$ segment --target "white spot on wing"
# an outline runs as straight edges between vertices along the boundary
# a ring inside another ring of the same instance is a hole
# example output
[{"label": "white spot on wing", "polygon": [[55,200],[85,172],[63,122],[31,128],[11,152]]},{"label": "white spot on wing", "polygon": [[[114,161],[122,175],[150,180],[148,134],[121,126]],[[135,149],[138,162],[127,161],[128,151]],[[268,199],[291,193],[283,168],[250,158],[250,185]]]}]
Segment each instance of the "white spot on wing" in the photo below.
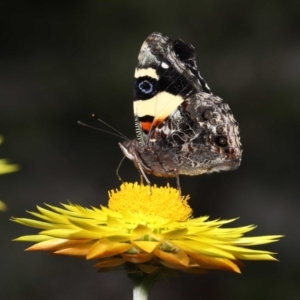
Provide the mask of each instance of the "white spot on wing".
[{"label": "white spot on wing", "polygon": [[161,67],[165,69],[168,69],[169,67],[169,65],[164,62],[162,62]]},{"label": "white spot on wing", "polygon": [[158,76],[155,69],[150,67],[148,68],[141,68],[143,69],[136,68],[135,71],[134,77],[137,78],[145,76],[148,76],[157,80],[160,78]]}]

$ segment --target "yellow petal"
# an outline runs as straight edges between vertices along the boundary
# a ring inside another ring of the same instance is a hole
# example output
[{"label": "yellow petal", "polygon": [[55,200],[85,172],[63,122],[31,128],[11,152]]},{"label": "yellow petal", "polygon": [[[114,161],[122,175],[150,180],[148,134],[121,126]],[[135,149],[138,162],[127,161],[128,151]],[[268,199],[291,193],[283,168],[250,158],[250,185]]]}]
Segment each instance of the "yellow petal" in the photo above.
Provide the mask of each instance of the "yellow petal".
[{"label": "yellow petal", "polygon": [[143,272],[147,274],[151,274],[157,271],[160,268],[156,265],[144,264],[138,264],[137,267]]},{"label": "yellow petal", "polygon": [[66,216],[60,214],[49,210],[41,207],[39,206],[37,206],[37,208],[41,214],[47,217],[53,223],[65,224],[69,224],[69,222]]},{"label": "yellow petal", "polygon": [[108,215],[107,218],[107,226],[115,227],[120,228],[124,228],[124,222],[122,222],[119,220],[113,217]]},{"label": "yellow petal", "polygon": [[3,212],[7,210],[7,205],[5,204],[6,203],[1,200],[0,201],[0,211],[4,211]]},{"label": "yellow petal", "polygon": [[123,264],[127,261],[126,260],[122,258],[113,257],[111,258],[104,259],[95,264],[94,267],[99,268],[113,268]]},{"label": "yellow petal", "polygon": [[144,225],[140,224],[139,224],[133,229],[132,233],[135,234],[140,235],[144,235],[150,233],[152,230],[148,227]]},{"label": "yellow petal", "polygon": [[12,218],[11,220],[22,225],[23,225],[36,228],[43,229],[49,229],[56,228],[53,224],[36,220],[25,218]]},{"label": "yellow petal", "polygon": [[[256,254],[252,255],[240,254],[241,255],[236,255],[237,258],[245,260],[262,260],[279,261],[271,255],[267,254]],[[273,254],[275,254],[274,252]]]},{"label": "yellow petal", "polygon": [[[47,235],[56,238],[56,237],[58,238],[69,239],[73,237],[74,239],[79,238],[80,238],[80,233],[79,235],[80,230],[78,229],[51,229],[49,230],[45,230],[40,232],[40,234]],[[87,237],[85,238],[89,238],[91,237]],[[77,235],[78,233],[78,237]]]},{"label": "yellow petal", "polygon": [[93,225],[89,222],[85,222],[87,221],[83,219],[73,218],[69,218],[70,223],[74,225],[76,225],[74,226],[80,229],[83,229],[85,231],[90,231],[100,234],[98,233],[102,231],[101,228],[101,227]]},{"label": "yellow petal", "polygon": [[228,252],[222,250],[213,246],[213,245],[201,243],[202,242],[197,242],[185,240],[181,241],[182,240],[172,240],[172,243],[180,248],[185,251],[192,252],[209,256],[216,257],[221,257],[231,259],[235,259],[234,255]]},{"label": "yellow petal", "polygon": [[66,248],[53,252],[54,254],[67,255],[81,257],[86,257],[88,253],[90,248],[91,248],[91,244],[82,244],[84,245],[79,245],[68,248]]},{"label": "yellow petal", "polygon": [[189,273],[200,274],[206,273],[206,271],[198,267],[194,266],[185,266],[176,264],[172,264],[172,263],[166,261],[162,261],[161,264],[166,267],[170,269],[172,269],[187,272]]},{"label": "yellow petal", "polygon": [[169,231],[163,231],[161,234],[164,239],[174,239],[179,238],[186,234],[188,231],[188,229],[186,228],[181,228],[177,229]]},{"label": "yellow petal", "polygon": [[17,171],[19,168],[19,166],[15,164],[9,164],[7,160],[5,159],[0,159],[0,175],[13,172]]},{"label": "yellow petal", "polygon": [[147,253],[131,254],[121,253],[121,256],[129,262],[134,263],[144,263],[149,261],[153,259],[154,255],[152,254]]},{"label": "yellow petal", "polygon": [[240,258],[239,255],[244,255],[269,254],[273,254],[272,252],[260,250],[252,249],[241,247],[230,245],[220,245],[219,247],[222,249],[227,251],[233,254],[235,257]]},{"label": "yellow petal", "polygon": [[237,272],[235,273],[240,273],[240,270],[237,265],[233,262],[227,259],[223,258],[211,257],[193,253],[194,252],[187,252],[189,256],[191,256],[198,264],[202,269],[222,269]]},{"label": "yellow petal", "polygon": [[59,239],[49,239],[51,240],[44,241],[34,245],[26,249],[26,251],[38,251],[36,250],[43,251],[47,251],[54,252],[62,249],[71,247],[76,246],[82,244],[86,244],[90,246],[93,244],[88,244],[92,242],[88,240],[77,240]]},{"label": "yellow petal", "polygon": [[144,251],[148,253],[152,253],[157,247],[159,244],[159,242],[145,241],[132,241],[132,244],[136,246]]},{"label": "yellow petal", "polygon": [[232,241],[232,244],[239,245],[248,246],[252,246],[266,244],[278,241],[278,240],[284,236],[280,235],[271,235],[269,236],[262,236],[248,237],[244,237],[235,241]]},{"label": "yellow petal", "polygon": [[25,235],[27,236],[22,236],[15,239],[12,241],[18,241],[29,242],[33,242],[37,243],[45,241],[52,239],[54,239],[50,237],[45,235]]},{"label": "yellow petal", "polygon": [[117,235],[109,235],[109,240],[115,242],[126,242],[132,239],[133,238],[135,238],[135,235],[131,234],[124,234],[126,233],[122,234],[121,233]]},{"label": "yellow petal", "polygon": [[189,259],[185,252],[180,250],[176,253],[166,252],[159,249],[155,249],[154,254],[162,260],[170,263],[179,265],[188,266],[189,264]]},{"label": "yellow petal", "polygon": [[106,239],[101,239],[101,240],[95,243],[90,249],[87,255],[87,259],[93,259],[103,257],[108,257],[116,255],[126,251],[133,247],[132,246],[131,244],[123,243],[112,242]]}]

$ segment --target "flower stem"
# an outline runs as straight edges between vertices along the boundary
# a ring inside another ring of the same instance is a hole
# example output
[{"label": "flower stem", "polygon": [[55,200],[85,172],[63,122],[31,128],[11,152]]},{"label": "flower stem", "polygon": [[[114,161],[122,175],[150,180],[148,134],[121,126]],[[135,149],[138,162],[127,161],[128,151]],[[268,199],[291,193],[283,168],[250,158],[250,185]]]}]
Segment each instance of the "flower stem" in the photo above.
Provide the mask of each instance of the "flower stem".
[{"label": "flower stem", "polygon": [[156,272],[151,274],[146,274],[142,272],[135,272],[133,273],[128,273],[128,277],[132,280],[133,284],[133,300],[147,300],[149,296],[150,292],[151,289],[154,283],[158,278],[160,272]]},{"label": "flower stem", "polygon": [[149,295],[150,289],[142,283],[143,284],[134,284],[133,293],[133,300],[147,300]]}]

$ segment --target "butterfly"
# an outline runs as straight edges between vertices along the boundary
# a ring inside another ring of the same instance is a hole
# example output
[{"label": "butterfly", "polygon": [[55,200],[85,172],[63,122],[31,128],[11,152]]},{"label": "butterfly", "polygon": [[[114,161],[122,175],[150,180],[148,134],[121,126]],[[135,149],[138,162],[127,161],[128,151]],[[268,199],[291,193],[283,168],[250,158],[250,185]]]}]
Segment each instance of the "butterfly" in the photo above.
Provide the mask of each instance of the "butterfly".
[{"label": "butterfly", "polygon": [[205,173],[233,170],[240,166],[242,153],[238,124],[235,119],[229,106],[220,97],[213,95],[209,87],[199,72],[196,62],[196,55],[194,46],[180,39],[173,40],[163,34],[155,32],[148,36],[142,45],[138,58],[137,66],[135,70],[134,95],[133,103],[136,134],[136,139],[123,141],[119,145],[125,156],[130,159],[148,184],[151,184],[146,174],[169,178],[174,176],[177,180],[177,186],[180,191],[179,175],[199,175]]}]

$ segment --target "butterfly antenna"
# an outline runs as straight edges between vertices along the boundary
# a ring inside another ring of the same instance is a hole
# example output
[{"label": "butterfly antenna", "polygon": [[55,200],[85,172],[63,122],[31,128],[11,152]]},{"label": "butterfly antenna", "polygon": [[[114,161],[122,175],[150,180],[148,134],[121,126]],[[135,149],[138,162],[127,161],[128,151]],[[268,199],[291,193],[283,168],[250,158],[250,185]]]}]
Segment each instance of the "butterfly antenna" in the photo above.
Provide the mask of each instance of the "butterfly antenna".
[{"label": "butterfly antenna", "polygon": [[95,127],[87,124],[81,121],[77,121],[78,124],[82,126],[87,127],[103,132],[110,134],[123,139],[128,140],[124,135],[113,133],[115,132],[110,132],[110,131]]},{"label": "butterfly antenna", "polygon": [[91,115],[92,117],[93,118],[105,125],[109,128],[116,132],[120,136],[124,139],[127,140],[129,140],[125,135],[115,128],[107,123],[103,120],[99,118],[96,114],[93,114]]}]

